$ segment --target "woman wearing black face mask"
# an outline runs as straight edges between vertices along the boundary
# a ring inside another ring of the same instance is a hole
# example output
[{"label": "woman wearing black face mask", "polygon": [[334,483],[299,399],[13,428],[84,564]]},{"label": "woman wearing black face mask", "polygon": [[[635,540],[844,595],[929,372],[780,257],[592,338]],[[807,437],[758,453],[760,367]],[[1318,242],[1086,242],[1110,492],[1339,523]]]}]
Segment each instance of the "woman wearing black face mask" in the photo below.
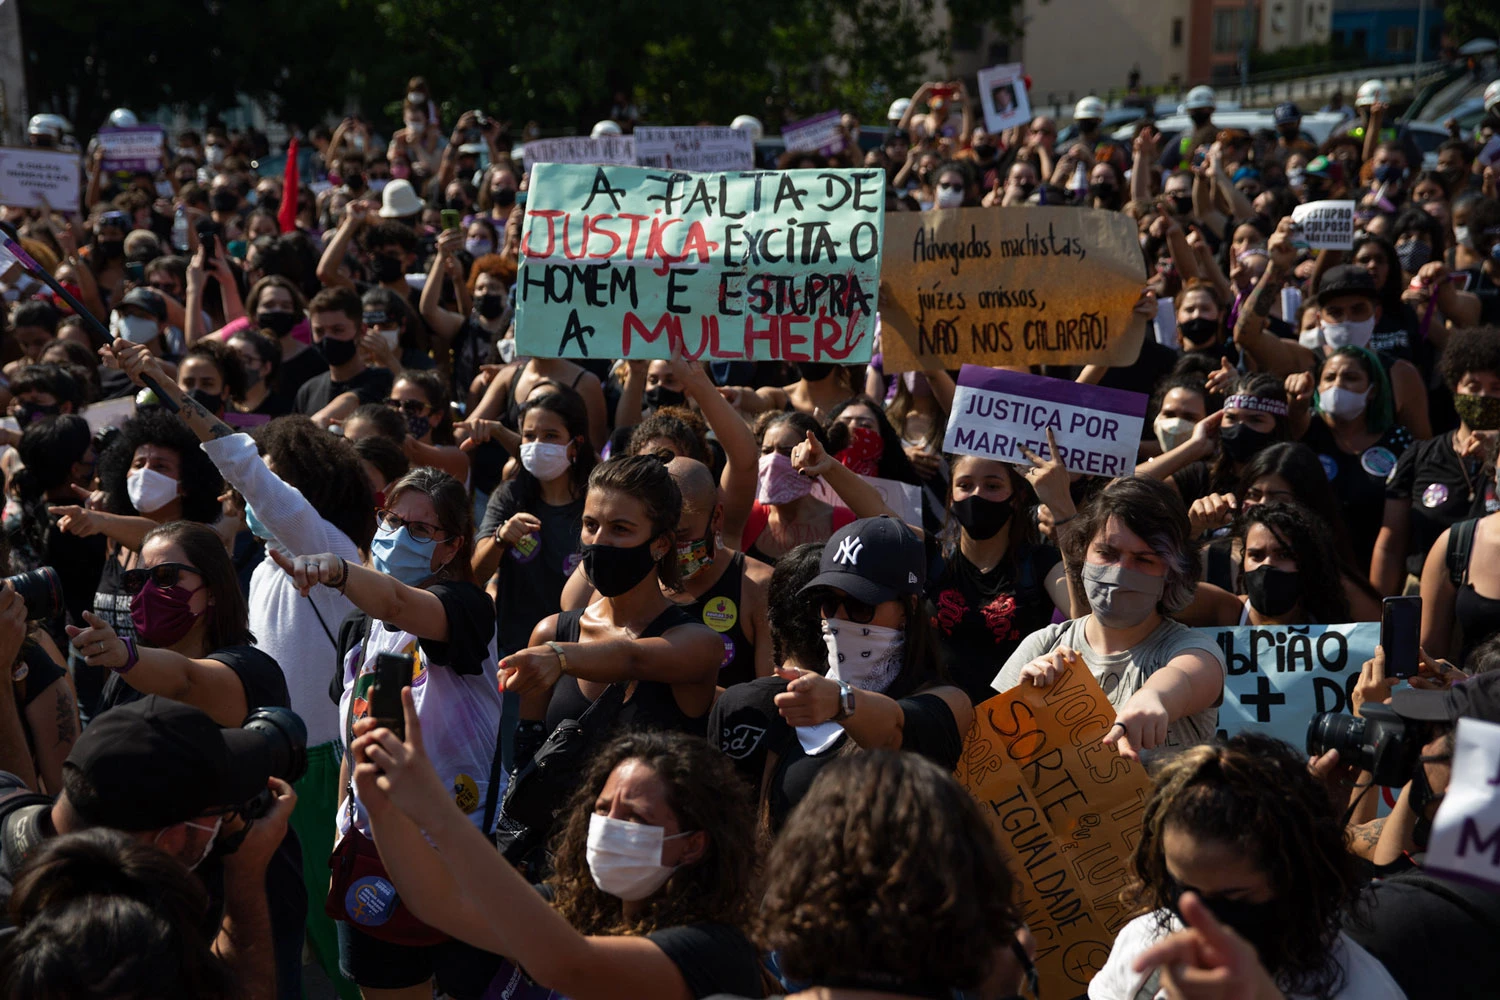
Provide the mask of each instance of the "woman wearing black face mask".
[{"label": "woman wearing black face mask", "polygon": [[813,416],[820,408],[825,414],[855,393],[853,380],[847,368],[832,363],[807,361],[795,363],[797,381],[779,388],[772,386],[757,388],[739,386],[730,388],[730,401],[745,414],[757,414],[774,410],[796,410]]},{"label": "woman wearing black face mask", "polygon": [[103,212],[94,222],[94,239],[81,253],[98,288],[105,305],[118,301],[124,295],[124,239],[131,226],[129,217],[123,212],[111,209]]},{"label": "woman wearing black face mask", "polygon": [[496,164],[491,166],[480,188],[477,203],[478,212],[491,218],[497,226],[502,226],[516,207],[519,184],[519,180],[510,164]]},{"label": "woman wearing black face mask", "polygon": [[1182,893],[1195,893],[1219,920],[1254,945],[1262,964],[1288,998],[1323,997],[1335,1000],[1396,1000],[1405,996],[1382,964],[1341,931],[1341,924],[1363,883],[1325,789],[1309,774],[1305,756],[1281,741],[1246,732],[1224,742],[1190,748],[1161,767],[1142,822],[1143,835],[1135,851],[1133,896],[1142,913],[1120,930],[1107,962],[1089,985],[1090,1000],[1126,1000],[1156,994],[1161,975],[1153,972],[1144,984],[1132,963],[1149,946],[1183,925],[1177,914]]},{"label": "woman wearing black face mask", "polygon": [[217,340],[204,340],[190,347],[179,364],[177,375],[178,386],[212,415],[221,418],[238,416],[231,404],[241,399],[245,390],[246,375],[239,356],[231,347]]},{"label": "woman wearing black face mask", "polygon": [[1198,422],[1189,440],[1162,455],[1137,467],[1138,474],[1165,481],[1176,489],[1187,506],[1207,494],[1228,492],[1238,480],[1245,466],[1262,448],[1289,438],[1287,393],[1281,380],[1267,373],[1252,373],[1240,376],[1222,409]]},{"label": "woman wearing black face mask", "polygon": [[[465,249],[465,239],[461,229],[441,233],[420,300],[420,314],[439,343],[446,343],[451,353],[451,391],[455,399],[466,400],[471,411],[490,382],[481,375],[483,364],[499,363],[498,343],[509,325],[513,313],[509,288],[516,270],[497,254],[488,251],[475,257],[465,279],[459,252]],[[444,292],[452,288],[451,307],[444,303]]]},{"label": "woman wearing black face mask", "polygon": [[1086,204],[1091,207],[1116,212],[1121,206],[1123,198],[1123,189],[1119,175],[1111,164],[1102,162],[1094,164],[1090,171],[1088,191]]}]

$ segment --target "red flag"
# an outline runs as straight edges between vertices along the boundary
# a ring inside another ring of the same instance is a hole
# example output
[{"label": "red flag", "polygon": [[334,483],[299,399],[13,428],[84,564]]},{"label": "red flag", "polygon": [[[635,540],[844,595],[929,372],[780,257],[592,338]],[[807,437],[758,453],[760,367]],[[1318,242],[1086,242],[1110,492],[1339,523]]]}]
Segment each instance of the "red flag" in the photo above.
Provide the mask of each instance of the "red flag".
[{"label": "red flag", "polygon": [[278,217],[281,232],[285,233],[294,230],[296,223],[299,189],[299,176],[298,163],[299,141],[293,136],[288,147],[284,176],[283,194]]}]

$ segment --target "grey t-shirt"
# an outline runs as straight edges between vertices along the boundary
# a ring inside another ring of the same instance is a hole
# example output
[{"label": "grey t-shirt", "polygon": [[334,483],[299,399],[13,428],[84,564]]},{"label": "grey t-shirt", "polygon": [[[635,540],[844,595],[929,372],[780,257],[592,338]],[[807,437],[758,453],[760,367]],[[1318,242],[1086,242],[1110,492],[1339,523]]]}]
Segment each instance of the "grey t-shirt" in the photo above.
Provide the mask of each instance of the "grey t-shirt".
[{"label": "grey t-shirt", "polygon": [[[1029,662],[1059,646],[1066,646],[1080,653],[1112,705],[1118,710],[1155,671],[1187,649],[1200,649],[1208,652],[1224,673],[1225,664],[1221,650],[1208,635],[1167,618],[1143,640],[1125,652],[1106,654],[1095,651],[1086,638],[1085,626],[1091,615],[1061,623],[1049,625],[1033,633],[1021,642],[992,683],[995,690],[1004,692],[1019,683],[1021,670]],[[1169,725],[1166,747],[1178,748],[1208,741],[1216,734],[1218,703],[1196,714],[1178,719]]]}]

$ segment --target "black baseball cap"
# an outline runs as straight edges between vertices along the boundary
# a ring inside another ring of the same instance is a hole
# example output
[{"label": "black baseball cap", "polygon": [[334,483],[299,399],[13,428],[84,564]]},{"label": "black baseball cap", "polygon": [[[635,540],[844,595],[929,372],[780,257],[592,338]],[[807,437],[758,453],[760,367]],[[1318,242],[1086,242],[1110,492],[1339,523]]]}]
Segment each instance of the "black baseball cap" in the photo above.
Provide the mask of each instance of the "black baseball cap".
[{"label": "black baseball cap", "polygon": [[1404,688],[1392,692],[1391,708],[1403,718],[1425,721],[1452,722],[1462,718],[1473,718],[1490,722],[1500,722],[1500,672],[1490,672],[1469,678],[1443,690],[1424,690]]},{"label": "black baseball cap", "polygon": [[1324,273],[1319,283],[1315,300],[1315,304],[1322,306],[1335,298],[1352,295],[1362,296],[1378,304],[1380,300],[1380,294],[1373,277],[1368,270],[1358,264],[1347,264],[1333,267]]},{"label": "black baseball cap", "polygon": [[150,313],[159,321],[163,322],[167,320],[168,316],[166,304],[158,292],[144,287],[136,287],[127,292],[120,302],[120,306],[133,306],[144,310]]},{"label": "black baseball cap", "polygon": [[926,575],[925,551],[922,542],[906,524],[890,515],[855,521],[836,532],[824,546],[818,575],[802,588],[802,592],[821,587],[836,588],[865,603],[876,604],[910,594],[922,594]]},{"label": "black baseball cap", "polygon": [[1283,102],[1276,105],[1273,112],[1274,123],[1278,125],[1299,122],[1303,116],[1297,105],[1292,102]]},{"label": "black baseball cap", "polygon": [[222,728],[200,709],[155,695],[101,713],[82,733],[62,767],[81,776],[95,792],[93,801],[71,803],[88,824],[126,831],[147,831],[167,827],[219,810],[244,805],[265,789],[271,770],[270,750],[265,737],[252,731]]}]

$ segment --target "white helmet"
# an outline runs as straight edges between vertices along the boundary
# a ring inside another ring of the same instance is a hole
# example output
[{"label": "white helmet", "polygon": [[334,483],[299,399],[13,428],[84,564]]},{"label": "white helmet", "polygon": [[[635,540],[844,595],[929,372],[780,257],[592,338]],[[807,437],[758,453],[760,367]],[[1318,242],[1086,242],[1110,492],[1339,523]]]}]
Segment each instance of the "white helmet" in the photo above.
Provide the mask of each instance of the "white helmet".
[{"label": "white helmet", "polygon": [[623,134],[619,125],[614,120],[603,120],[596,123],[593,127],[590,137],[596,139],[603,136],[612,135],[617,136]]},{"label": "white helmet", "polygon": [[1216,106],[1216,96],[1214,91],[1210,86],[1200,85],[1189,90],[1183,105],[1184,110],[1188,111],[1206,109],[1213,110]]},{"label": "white helmet", "polygon": [[121,107],[112,111],[109,117],[110,126],[116,128],[136,127],[139,123],[137,117],[133,112],[126,108]]},{"label": "white helmet", "polygon": [[887,116],[888,121],[893,123],[898,122],[904,117],[911,104],[910,98],[898,98],[892,102],[888,111]]},{"label": "white helmet", "polygon": [[764,129],[760,119],[745,113],[736,117],[731,124],[732,129],[747,131],[751,136],[753,142],[759,142],[764,137]]},{"label": "white helmet", "polygon": [[1486,112],[1494,111],[1500,104],[1500,78],[1489,84],[1486,88],[1483,95],[1483,106]]},{"label": "white helmet", "polygon": [[1074,119],[1089,119],[1102,120],[1107,110],[1102,100],[1095,96],[1087,96],[1077,102],[1074,112]]},{"label": "white helmet", "polygon": [[1389,103],[1389,92],[1383,81],[1378,79],[1372,79],[1362,84],[1358,89],[1355,102],[1355,107],[1365,107],[1378,103]]},{"label": "white helmet", "polygon": [[37,136],[50,138],[54,141],[59,141],[67,133],[71,131],[71,124],[60,115],[48,113],[42,113],[33,116],[29,121],[27,130],[28,136]]}]

